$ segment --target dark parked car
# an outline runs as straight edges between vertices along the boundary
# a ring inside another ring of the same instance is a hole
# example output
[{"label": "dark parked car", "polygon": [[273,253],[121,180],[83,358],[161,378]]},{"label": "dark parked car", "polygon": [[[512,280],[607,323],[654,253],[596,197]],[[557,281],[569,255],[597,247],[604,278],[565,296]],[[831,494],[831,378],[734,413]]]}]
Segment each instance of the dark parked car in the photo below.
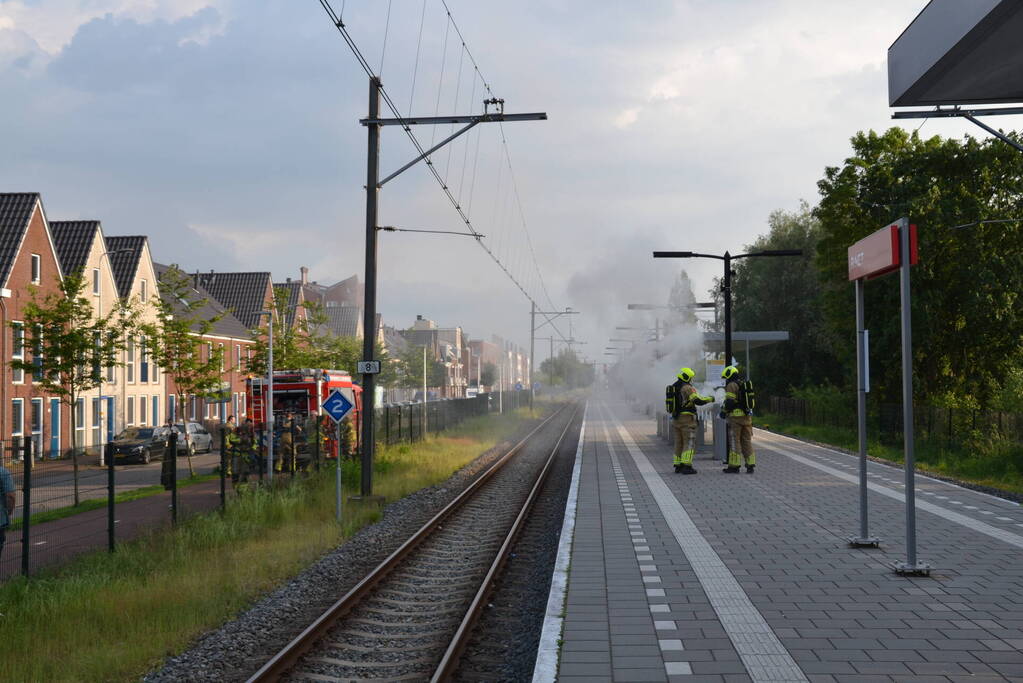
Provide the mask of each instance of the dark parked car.
[{"label": "dark parked car", "polygon": [[142,463],[148,463],[152,460],[163,458],[167,449],[167,434],[165,429],[158,429],[143,427],[129,427],[120,433],[108,446],[112,451],[115,462],[123,460],[136,460]]},{"label": "dark parked car", "polygon": [[[201,424],[194,422],[187,422],[183,424],[178,423],[173,426],[177,433],[177,450],[179,454],[186,453],[193,455],[199,452],[207,453],[213,451],[213,437]],[[162,427],[157,431],[165,436],[167,431],[166,427]]]}]

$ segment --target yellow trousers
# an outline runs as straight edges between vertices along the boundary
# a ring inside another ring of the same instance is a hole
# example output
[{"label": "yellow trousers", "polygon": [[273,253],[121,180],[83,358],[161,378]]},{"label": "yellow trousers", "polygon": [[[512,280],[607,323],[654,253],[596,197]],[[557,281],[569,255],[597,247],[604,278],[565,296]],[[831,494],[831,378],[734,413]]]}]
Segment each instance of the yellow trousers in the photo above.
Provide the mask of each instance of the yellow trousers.
[{"label": "yellow trousers", "polygon": [[697,421],[695,414],[684,412],[672,420],[672,428],[674,432],[674,465],[692,465],[695,450],[695,437]]},{"label": "yellow trousers", "polygon": [[745,465],[756,465],[756,459],[752,444],[752,418],[746,414],[742,416],[727,416],[729,440],[728,465],[732,467],[740,467],[745,459]]}]

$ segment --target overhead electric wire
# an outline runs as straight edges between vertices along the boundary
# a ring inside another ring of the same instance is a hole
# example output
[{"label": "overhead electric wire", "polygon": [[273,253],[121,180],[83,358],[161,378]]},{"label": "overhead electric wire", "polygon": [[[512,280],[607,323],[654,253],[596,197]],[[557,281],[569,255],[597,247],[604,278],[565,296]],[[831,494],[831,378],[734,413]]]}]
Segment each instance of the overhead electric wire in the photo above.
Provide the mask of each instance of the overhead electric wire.
[{"label": "overhead electric wire", "polygon": [[[536,301],[507,267],[482,240],[483,235],[477,231],[446,183],[431,161],[427,158],[427,167],[456,211],[471,235],[477,237],[476,241],[528,300],[536,306]],[[329,0],[318,0],[351,50],[362,68],[371,79],[378,79],[371,66],[348,31],[346,26],[330,4]],[[381,98],[396,119],[404,125],[399,126],[406,134],[419,154],[425,155],[425,150],[386,90],[381,83],[379,90]],[[493,92],[483,76],[466,44],[460,30],[455,22],[445,0],[442,0],[449,20],[455,29],[462,46],[462,55],[460,59],[459,82],[460,87],[461,61],[467,54],[486,90],[493,98]],[[521,202],[516,188],[515,194],[534,264],[539,270],[521,209]],[[569,342],[549,316],[544,315],[563,341]],[[510,157],[507,153],[507,145],[502,126],[502,138],[510,168]],[[553,309],[553,305],[544,285],[544,293]]]},{"label": "overhead electric wire", "polygon": [[424,26],[427,0],[423,0],[420,24],[416,50],[416,57],[410,90],[408,112],[412,113],[413,102],[419,64],[423,30]]}]

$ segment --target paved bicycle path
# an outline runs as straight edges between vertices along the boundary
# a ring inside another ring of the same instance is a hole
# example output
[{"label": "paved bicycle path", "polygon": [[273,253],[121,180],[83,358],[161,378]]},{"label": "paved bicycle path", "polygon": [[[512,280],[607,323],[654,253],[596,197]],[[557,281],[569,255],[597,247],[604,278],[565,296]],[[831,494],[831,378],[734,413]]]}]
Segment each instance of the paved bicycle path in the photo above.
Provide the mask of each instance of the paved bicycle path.
[{"label": "paved bicycle path", "polygon": [[1019,505],[918,475],[918,557],[935,567],[930,577],[903,577],[893,574],[888,564],[905,560],[903,507],[899,470],[870,463],[871,533],[883,538],[880,549],[851,549],[844,539],[858,530],[857,458],[761,431],[754,436],[759,462],[756,474],[725,475],[708,454],[697,457],[698,476],[674,475],[669,446],[655,435],[654,421],[634,416],[626,405],[593,400],[590,404],[583,448],[558,678],[565,681],[878,681],[1023,681],[1023,510]]}]

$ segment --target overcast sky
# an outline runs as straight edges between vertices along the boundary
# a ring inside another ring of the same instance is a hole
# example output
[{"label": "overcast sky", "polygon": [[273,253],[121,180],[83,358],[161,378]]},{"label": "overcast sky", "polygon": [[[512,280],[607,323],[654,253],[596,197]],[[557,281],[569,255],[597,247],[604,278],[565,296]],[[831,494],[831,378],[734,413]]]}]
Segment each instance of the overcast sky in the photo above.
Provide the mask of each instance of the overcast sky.
[{"label": "overcast sky", "polygon": [[[486,123],[434,157],[434,164],[498,260],[543,307],[580,309],[575,331],[589,356],[601,360],[609,329],[628,320],[623,304],[630,301],[664,302],[680,262],[652,261],[653,248],[735,253],[764,231],[769,212],[815,202],[824,166],[841,164],[857,130],[888,128],[886,50],[926,0],[827,1],[815,0],[530,0],[500,3],[447,0],[482,75],[510,112],[547,111],[550,121],[503,124],[515,183],[501,153],[501,127]],[[155,259],[193,270],[271,270],[276,280],[297,276],[303,264],[320,283],[363,274],[366,133],[357,120],[367,112],[367,78],[316,0],[0,0],[0,190],[42,192],[49,219],[100,218],[108,234],[148,234]],[[465,237],[383,232],[380,236],[380,310],[388,323],[406,327],[418,313],[478,337],[497,333],[528,344],[528,300],[475,240]],[[438,0],[334,0],[352,34],[403,114],[479,112],[483,93]],[[465,230],[433,177],[422,164],[385,186],[380,192],[380,225]],[[401,129],[387,128],[382,136],[384,174],[415,156]],[[686,264],[702,300],[720,263]],[[965,129],[954,121],[929,121],[921,133],[960,136]],[[450,133],[446,126],[415,130],[424,144]]]}]

